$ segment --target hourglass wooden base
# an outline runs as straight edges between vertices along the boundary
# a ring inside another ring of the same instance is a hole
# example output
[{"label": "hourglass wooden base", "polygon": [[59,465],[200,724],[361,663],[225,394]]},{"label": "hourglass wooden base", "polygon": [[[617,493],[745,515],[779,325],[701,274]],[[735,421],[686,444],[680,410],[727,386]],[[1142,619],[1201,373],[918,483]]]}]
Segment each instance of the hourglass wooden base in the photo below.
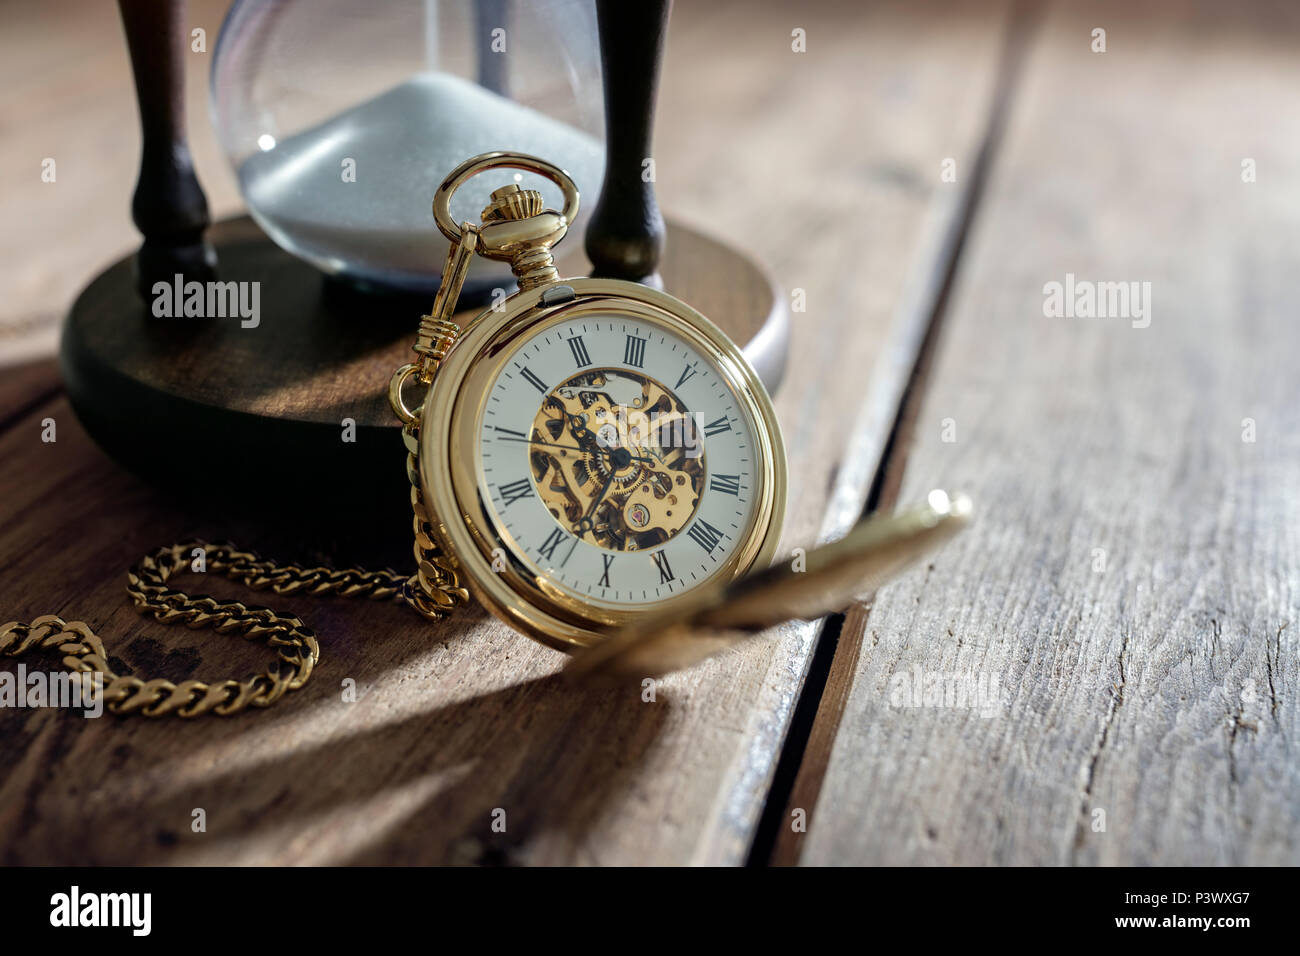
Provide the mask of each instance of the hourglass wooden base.
[{"label": "hourglass wooden base", "polygon": [[[393,368],[410,359],[410,340],[428,300],[359,290],[332,280],[275,246],[249,218],[219,222],[206,236],[217,249],[221,283],[250,283],[224,287],[204,302],[228,317],[184,318],[185,296],[168,295],[159,308],[174,317],[158,317],[136,292],[132,256],[117,262],[91,282],[74,303],[63,330],[61,364],[71,402],[87,430],[110,455],[145,478],[181,493],[275,511],[305,507],[320,512],[319,519],[401,520],[407,508],[403,443],[385,391]],[[665,289],[705,313],[745,350],[770,392],[775,392],[785,366],[790,321],[783,300],[764,271],[741,252],[671,222],[660,275]],[[561,275],[588,274],[580,249],[558,257]]]}]

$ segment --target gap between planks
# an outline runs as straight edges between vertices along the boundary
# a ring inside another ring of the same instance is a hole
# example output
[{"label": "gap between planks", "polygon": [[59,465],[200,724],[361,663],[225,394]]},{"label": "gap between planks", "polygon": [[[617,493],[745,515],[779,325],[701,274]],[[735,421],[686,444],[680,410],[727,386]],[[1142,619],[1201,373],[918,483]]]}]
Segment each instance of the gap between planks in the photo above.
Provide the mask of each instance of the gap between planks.
[{"label": "gap between planks", "polygon": [[[1294,82],[1295,21],[1172,1],[1139,11],[1116,2],[1083,13],[1058,4],[1034,50],[954,296],[922,416],[932,422],[956,410],[966,432],[959,443],[924,428],[910,454],[903,493],[917,494],[948,474],[961,474],[982,505],[979,523],[935,560],[936,574],[911,576],[881,592],[857,668],[799,860],[804,863],[1181,865],[1283,863],[1296,860],[1294,628],[1297,613],[1296,482],[1295,277],[1297,171],[1295,118],[1279,107]],[[1158,304],[1152,326],[1055,321],[1043,311],[1044,280],[1066,272],[1152,280]],[[996,714],[944,707],[907,708],[890,699],[893,678],[913,667],[947,673],[1006,675]],[[1100,20],[1128,55],[1097,58],[1084,41]],[[1239,175],[1243,153],[1272,174],[1255,184]],[[1256,444],[1239,433],[1244,414],[1267,424]]]},{"label": "gap between planks", "polygon": [[[865,513],[893,510],[897,503],[916,421],[926,391],[954,279],[994,161],[1040,13],[1036,4],[1021,0],[1008,11],[996,79],[975,161],[958,189],[941,193],[932,205],[920,250],[894,318],[890,339],[870,378],[871,388],[853,435],[867,437],[869,448],[838,475],[819,540],[839,538]],[[749,866],[798,864],[798,836],[787,824],[794,809],[815,807],[854,675],[870,611],[872,596],[820,622],[807,675],[747,862]],[[887,410],[896,409],[891,422]]]}]

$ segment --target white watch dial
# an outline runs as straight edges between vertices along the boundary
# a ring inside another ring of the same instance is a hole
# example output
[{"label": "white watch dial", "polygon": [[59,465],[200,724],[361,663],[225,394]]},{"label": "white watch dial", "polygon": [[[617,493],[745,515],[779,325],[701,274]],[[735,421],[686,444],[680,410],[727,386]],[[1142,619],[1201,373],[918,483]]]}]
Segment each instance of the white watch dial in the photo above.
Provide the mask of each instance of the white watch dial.
[{"label": "white watch dial", "polygon": [[647,604],[682,594],[708,580],[744,541],[761,490],[752,419],[722,372],[685,338],[646,320],[609,314],[557,320],[534,331],[517,346],[490,390],[480,425],[479,490],[501,535],[514,546],[515,557],[559,587],[587,601],[618,606]]}]

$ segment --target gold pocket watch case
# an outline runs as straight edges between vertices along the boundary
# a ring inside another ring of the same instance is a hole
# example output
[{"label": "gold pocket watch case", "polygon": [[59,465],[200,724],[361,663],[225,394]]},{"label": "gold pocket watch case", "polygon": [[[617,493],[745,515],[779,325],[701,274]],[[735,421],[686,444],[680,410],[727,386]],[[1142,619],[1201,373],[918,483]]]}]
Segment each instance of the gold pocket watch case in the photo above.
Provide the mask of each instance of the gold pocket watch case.
[{"label": "gold pocket watch case", "polygon": [[[434,200],[435,219],[452,244],[441,290],[415,349],[422,360],[399,371],[393,386],[394,407],[408,422],[418,418],[419,479],[433,537],[460,579],[486,607],[523,632],[560,649],[593,644],[642,618],[689,602],[702,586],[724,584],[771,563],[779,539],[787,496],[785,454],[775,413],[760,380],[737,346],[704,316],[670,295],[628,281],[592,278],[560,279],[549,254],[577,213],[578,192],[563,170],[523,154],[495,153],[469,160],[449,176]],[[453,223],[450,198],[462,182],[484,170],[502,167],[531,170],[551,178],[566,195],[563,212],[543,210],[539,194],[509,186],[495,192],[480,225]],[[521,290],[473,319],[462,334],[448,319],[472,254],[509,261]],[[421,411],[406,409],[401,390],[411,376],[429,385]]]}]

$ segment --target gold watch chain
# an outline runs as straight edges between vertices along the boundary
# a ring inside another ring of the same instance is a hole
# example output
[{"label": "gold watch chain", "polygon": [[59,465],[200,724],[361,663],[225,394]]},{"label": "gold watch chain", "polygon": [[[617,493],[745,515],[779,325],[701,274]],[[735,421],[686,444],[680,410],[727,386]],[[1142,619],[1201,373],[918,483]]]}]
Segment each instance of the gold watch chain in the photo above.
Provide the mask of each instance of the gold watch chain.
[{"label": "gold watch chain", "polygon": [[154,550],[128,572],[127,594],[138,611],[164,624],[178,624],[263,640],[276,650],[278,659],[267,671],[241,681],[227,680],[211,684],[197,680],[177,682],[116,674],[101,638],[85,623],[46,614],[28,623],[10,622],[0,625],[0,654],[14,658],[41,649],[61,652],[64,665],[77,673],[102,675],[104,705],[111,713],[190,717],[211,713],[224,716],[239,713],[249,707],[265,707],[306,683],[320,657],[315,633],[297,616],[238,601],[223,601],[204,595],[192,595],[168,587],[170,577],[191,567],[200,548],[206,571],[215,571],[252,589],[285,594],[303,594],[404,601],[426,618],[440,619],[468,600],[468,592],[460,585],[454,568],[434,543],[421,492],[417,458],[419,414],[403,426],[411,488],[417,571],[408,577],[391,570],[337,569],[277,563],[231,545],[189,541]]}]

